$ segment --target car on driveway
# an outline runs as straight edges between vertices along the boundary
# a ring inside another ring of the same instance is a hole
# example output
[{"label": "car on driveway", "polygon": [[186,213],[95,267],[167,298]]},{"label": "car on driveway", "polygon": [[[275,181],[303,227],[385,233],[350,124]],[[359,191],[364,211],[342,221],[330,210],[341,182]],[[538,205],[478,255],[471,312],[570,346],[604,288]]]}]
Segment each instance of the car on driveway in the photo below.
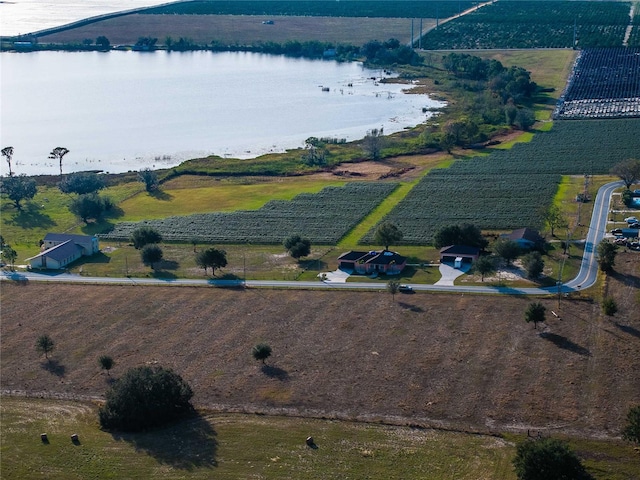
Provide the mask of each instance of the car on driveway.
[{"label": "car on driveway", "polygon": [[638,222],[633,223],[629,224],[628,228],[635,229],[640,229],[640,223]]},{"label": "car on driveway", "polygon": [[638,223],[639,222],[637,218],[635,216],[631,216],[626,218],[623,220],[629,224],[636,223]]},{"label": "car on driveway", "polygon": [[406,293],[412,293],[414,292],[413,288],[409,285],[401,284],[403,285],[399,285],[398,290],[399,292]]}]

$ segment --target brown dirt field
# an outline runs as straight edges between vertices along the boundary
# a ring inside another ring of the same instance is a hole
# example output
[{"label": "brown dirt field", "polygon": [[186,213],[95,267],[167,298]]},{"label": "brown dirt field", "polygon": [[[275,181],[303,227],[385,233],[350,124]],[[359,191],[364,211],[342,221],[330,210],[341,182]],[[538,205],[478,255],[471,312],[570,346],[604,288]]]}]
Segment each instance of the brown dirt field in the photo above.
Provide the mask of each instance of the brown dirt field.
[{"label": "brown dirt field", "polygon": [[[356,45],[361,45],[371,40],[384,41],[394,37],[403,42],[409,42],[411,31],[411,20],[399,18],[370,18],[304,17],[287,16],[279,17],[256,16],[190,15],[152,15],[134,14],[102,21],[62,32],[40,37],[40,43],[78,43],[87,38],[94,39],[104,34],[113,45],[134,45],[139,37],[157,37],[160,44],[164,44],[166,36],[170,36],[175,40],[181,37],[187,38],[198,44],[208,44],[213,40],[226,44],[246,44],[271,41],[281,43],[291,40],[306,41],[313,40]],[[262,25],[263,20],[274,20],[274,25]]]},{"label": "brown dirt field", "polygon": [[[505,431],[531,429],[597,437],[618,436],[629,406],[640,401],[640,254],[619,253],[615,274],[607,279],[604,291],[616,299],[620,312],[613,317],[603,316],[599,304],[586,299],[563,299],[560,310],[562,321],[548,313],[548,323],[537,330],[523,321],[523,313],[532,298],[429,294],[397,295],[394,302],[387,292],[365,292],[157,287],[1,284],[1,390],[67,397],[100,397],[108,386],[109,377],[98,368],[97,358],[107,353],[117,362],[110,375],[117,377],[132,366],[157,363],[174,369],[193,386],[196,405],[222,410],[274,413],[425,425],[469,431]],[[57,343],[50,364],[34,350],[35,338],[46,332]],[[267,341],[274,350],[264,369],[250,357],[253,344]],[[557,310],[557,299],[542,299],[548,310]]]}]

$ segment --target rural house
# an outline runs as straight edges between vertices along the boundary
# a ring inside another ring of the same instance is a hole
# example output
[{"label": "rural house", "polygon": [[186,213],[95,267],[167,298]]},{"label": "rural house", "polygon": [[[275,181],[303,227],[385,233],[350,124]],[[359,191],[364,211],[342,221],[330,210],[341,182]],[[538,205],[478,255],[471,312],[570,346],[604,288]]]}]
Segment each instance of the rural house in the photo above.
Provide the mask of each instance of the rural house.
[{"label": "rural house", "polygon": [[455,267],[457,268],[461,267],[462,263],[468,263],[476,261],[478,259],[480,252],[480,248],[461,245],[450,245],[452,246],[443,247],[440,251],[440,260],[442,263],[449,262],[453,262]]},{"label": "rural house", "polygon": [[522,228],[512,231],[512,233],[503,235],[502,237],[515,242],[523,249],[529,250],[534,249],[543,248],[545,242],[538,232],[529,228]]},{"label": "rural house", "polygon": [[346,252],[338,257],[338,268],[344,270],[352,270],[356,273],[361,274],[379,273],[392,274],[398,274],[403,270],[406,265],[406,257],[402,256],[395,252],[384,250],[382,251],[371,251],[367,252],[353,251]]},{"label": "rural house", "polygon": [[97,237],[81,235],[49,233],[45,237],[41,249],[41,253],[33,257],[27,259],[31,268],[48,269],[61,269],[83,256],[91,256],[99,251],[99,241]]}]

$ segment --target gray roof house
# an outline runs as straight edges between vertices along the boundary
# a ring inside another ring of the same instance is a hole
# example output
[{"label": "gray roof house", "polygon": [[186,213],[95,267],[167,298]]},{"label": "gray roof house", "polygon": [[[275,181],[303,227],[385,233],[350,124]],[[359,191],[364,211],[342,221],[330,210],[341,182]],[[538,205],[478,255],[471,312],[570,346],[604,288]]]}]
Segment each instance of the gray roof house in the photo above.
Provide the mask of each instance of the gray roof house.
[{"label": "gray roof house", "polygon": [[83,256],[91,256],[99,251],[99,241],[97,237],[81,235],[48,233],[43,240],[42,251],[37,255],[27,259],[31,268],[48,269],[61,269]]},{"label": "gray roof house", "polygon": [[502,235],[504,239],[505,238],[514,241],[523,249],[529,249],[542,248],[545,241],[536,230],[531,229],[527,227],[514,230],[509,234]]}]

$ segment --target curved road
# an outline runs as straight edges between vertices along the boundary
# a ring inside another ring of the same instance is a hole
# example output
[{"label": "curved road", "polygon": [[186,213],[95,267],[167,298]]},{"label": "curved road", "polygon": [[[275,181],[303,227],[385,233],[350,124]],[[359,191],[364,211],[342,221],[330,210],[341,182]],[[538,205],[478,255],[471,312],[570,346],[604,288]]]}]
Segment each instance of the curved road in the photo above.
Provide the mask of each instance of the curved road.
[{"label": "curved road", "polygon": [[[559,286],[540,288],[495,287],[491,286],[453,286],[422,284],[411,284],[415,291],[450,292],[480,294],[541,295],[551,295],[570,292],[591,287],[596,281],[598,269],[595,247],[605,236],[611,195],[615,189],[624,185],[622,181],[607,183],[599,189],[594,202],[594,207],[589,228],[580,270],[576,277]],[[170,279],[90,277],[61,273],[9,272],[4,271],[0,280],[79,283],[88,284],[106,284],[157,285],[235,287],[239,286],[273,288],[376,290],[386,289],[386,283],[366,283],[352,282],[346,283],[311,281],[263,281],[251,280],[247,281],[190,279]]]}]

